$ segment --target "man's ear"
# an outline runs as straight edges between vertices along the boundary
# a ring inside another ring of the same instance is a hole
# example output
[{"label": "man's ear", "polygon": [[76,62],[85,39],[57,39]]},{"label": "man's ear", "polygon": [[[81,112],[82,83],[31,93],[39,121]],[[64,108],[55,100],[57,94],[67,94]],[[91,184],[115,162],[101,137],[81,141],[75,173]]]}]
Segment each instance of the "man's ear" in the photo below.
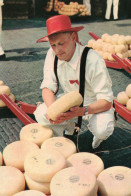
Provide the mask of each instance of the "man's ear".
[{"label": "man's ear", "polygon": [[78,33],[74,32],[72,34],[72,38],[75,42],[76,40],[77,35],[76,34]]}]

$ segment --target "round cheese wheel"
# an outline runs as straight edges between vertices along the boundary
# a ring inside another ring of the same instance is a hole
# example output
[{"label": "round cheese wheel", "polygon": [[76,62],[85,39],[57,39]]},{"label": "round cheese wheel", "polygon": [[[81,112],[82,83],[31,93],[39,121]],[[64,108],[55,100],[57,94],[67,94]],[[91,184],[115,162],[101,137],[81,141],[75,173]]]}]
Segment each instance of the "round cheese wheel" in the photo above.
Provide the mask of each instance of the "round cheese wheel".
[{"label": "round cheese wheel", "polygon": [[33,124],[29,124],[23,127],[20,132],[20,140],[24,140],[25,142],[25,140],[34,142],[35,143],[39,146],[41,146],[42,142],[49,138],[51,138],[53,136],[53,132],[50,128],[46,127],[43,126],[37,123],[31,123]]},{"label": "round cheese wheel", "polygon": [[24,177],[25,175],[26,184],[28,188],[28,189],[33,190],[35,190],[43,192],[43,193],[48,195],[49,193],[50,195],[50,183],[49,182],[45,182],[41,183],[43,182],[39,182],[32,180],[25,172]]},{"label": "round cheese wheel", "polygon": [[97,196],[97,194],[98,186],[96,182],[96,178],[94,174],[88,170],[82,167],[68,167],[70,168],[66,168],[60,171],[54,175],[51,181],[50,187],[51,193],[51,195],[56,196],[65,196],[69,195],[74,196],[82,196],[86,195],[91,196]]},{"label": "round cheese wheel", "polygon": [[1,85],[0,88],[0,96],[2,94],[6,94],[7,95],[11,94],[11,91],[9,87],[5,85]]},{"label": "round cheese wheel", "polygon": [[93,45],[95,41],[96,40],[92,39],[88,41],[88,47],[94,48],[93,47]]},{"label": "round cheese wheel", "polygon": [[53,137],[43,142],[42,146],[41,144],[41,149],[44,150],[48,149],[49,148],[53,148],[53,149],[58,151],[64,155],[65,157],[66,158],[67,158],[73,154],[76,153],[76,146],[72,140],[71,142],[71,140],[64,137]]},{"label": "round cheese wheel", "polygon": [[106,33],[101,36],[101,37],[104,42],[106,41],[106,37],[110,35]]},{"label": "round cheese wheel", "polygon": [[97,176],[104,170],[104,164],[101,158],[96,155],[92,153],[85,152],[82,152],[74,154],[72,156],[68,157],[67,161],[67,165],[68,167],[73,166],[80,167],[78,166],[83,166],[88,169],[92,172]]},{"label": "round cheese wheel", "polygon": [[68,111],[71,107],[77,106],[81,105],[81,104],[83,101],[83,99],[80,93],[76,91],[72,91],[64,95],[58,99],[52,104],[48,107],[47,111],[47,115],[48,115],[50,119],[55,121],[57,116],[61,113]]},{"label": "round cheese wheel", "polygon": [[128,57],[131,57],[131,49],[129,50],[128,51]]},{"label": "round cheese wheel", "polygon": [[0,166],[4,165],[3,164],[3,157],[1,151],[0,152]]},{"label": "round cheese wheel", "polygon": [[[14,102],[15,102],[15,96],[11,93],[9,96],[10,99]],[[5,107],[6,105],[1,99],[0,102],[0,107]]]},{"label": "round cheese wheel", "polygon": [[27,155],[28,154],[35,151],[39,149],[39,148],[35,143],[27,141],[16,141],[11,143],[6,146],[3,152],[3,157],[5,164],[5,165],[9,166],[13,166],[17,168],[22,171],[24,171],[24,162],[25,158]]},{"label": "round cheese wheel", "polygon": [[131,36],[127,35],[129,36],[125,36],[126,42],[127,44],[131,44]]},{"label": "round cheese wheel", "polygon": [[131,111],[131,98],[127,101],[126,106],[129,111]]},{"label": "round cheese wheel", "polygon": [[131,96],[131,84],[129,84],[126,88],[126,93],[130,98]]},{"label": "round cheese wheel", "polygon": [[0,81],[0,86],[3,85],[4,85],[4,83],[1,79]]},{"label": "round cheese wheel", "polygon": [[59,152],[54,150],[55,149],[47,149],[44,151],[45,150],[40,150],[31,154],[30,155],[26,157],[24,164],[25,171],[28,176],[35,181],[42,182],[50,182],[52,178],[57,172],[66,167],[66,160],[64,156]]},{"label": "round cheese wheel", "polygon": [[18,193],[17,193],[14,195],[12,196],[47,196],[45,194],[39,191],[35,190],[27,190],[23,191],[22,191]]},{"label": "round cheese wheel", "polygon": [[121,166],[113,166],[115,167],[111,167],[104,170],[100,173],[97,179],[99,188],[100,195],[103,196],[126,196],[131,195],[131,169],[127,167]]},{"label": "round cheese wheel", "polygon": [[16,193],[24,190],[25,188],[25,180],[24,176],[22,172],[16,168],[9,166],[0,166],[0,196],[11,196]]},{"label": "round cheese wheel", "polygon": [[123,105],[127,105],[126,104],[129,98],[125,91],[121,91],[123,92],[119,92],[117,96],[117,101]]}]

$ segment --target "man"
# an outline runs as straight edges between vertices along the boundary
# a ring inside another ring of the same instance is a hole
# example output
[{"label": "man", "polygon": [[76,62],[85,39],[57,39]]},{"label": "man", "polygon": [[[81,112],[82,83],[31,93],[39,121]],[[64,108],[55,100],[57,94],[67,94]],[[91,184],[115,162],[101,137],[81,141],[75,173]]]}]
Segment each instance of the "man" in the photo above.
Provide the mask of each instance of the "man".
[{"label": "man", "polygon": [[105,17],[108,21],[110,18],[112,5],[113,3],[113,14],[114,20],[117,20],[118,18],[118,14],[119,0],[107,0],[107,5]]},{"label": "man", "polygon": [[52,17],[47,20],[47,29],[48,35],[38,40],[38,42],[43,41],[48,39],[51,46],[48,52],[45,60],[44,69],[44,79],[41,85],[43,101],[44,99],[44,103],[39,106],[34,113],[35,116],[38,123],[43,124],[41,125],[51,126],[54,131],[56,129],[60,131],[66,130],[70,135],[75,127],[74,122],[77,116],[83,116],[87,121],[88,128],[94,136],[92,146],[93,148],[97,148],[103,140],[107,139],[113,132],[114,128],[114,111],[112,106],[113,98],[113,94],[111,88],[111,81],[104,61],[97,52],[91,49],[89,51],[86,60],[86,70],[84,74],[85,76],[85,83],[84,104],[83,102],[84,107],[76,107],[69,109],[71,110],[58,116],[55,122],[51,121],[48,117],[46,113],[47,109],[56,99],[55,93],[57,90],[58,86],[56,78],[54,71],[54,64],[55,54],[58,58],[58,66],[57,71],[59,82],[64,92],[67,93],[74,90],[79,91],[79,84],[80,62],[82,53],[85,47],[76,42],[76,38],[77,32],[83,29],[83,26],[77,27],[71,27],[70,17],[63,15],[60,15]]}]

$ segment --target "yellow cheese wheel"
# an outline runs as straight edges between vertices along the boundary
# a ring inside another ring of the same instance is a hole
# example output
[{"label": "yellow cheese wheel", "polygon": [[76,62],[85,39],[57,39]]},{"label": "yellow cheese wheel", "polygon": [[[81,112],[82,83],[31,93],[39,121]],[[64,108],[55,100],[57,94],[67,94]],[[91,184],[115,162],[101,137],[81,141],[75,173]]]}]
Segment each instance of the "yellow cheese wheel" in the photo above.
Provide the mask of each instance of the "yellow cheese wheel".
[{"label": "yellow cheese wheel", "polygon": [[16,168],[9,166],[0,166],[0,196],[11,196],[16,193],[24,190],[25,188],[25,180],[24,176],[22,172]]},{"label": "yellow cheese wheel", "polygon": [[131,57],[131,49],[129,50],[128,51],[128,57]]},{"label": "yellow cheese wheel", "polygon": [[104,170],[100,173],[97,179],[99,188],[100,195],[103,196],[126,196],[131,195],[131,169],[127,167],[121,166],[113,166],[115,167],[111,167]]},{"label": "yellow cheese wheel", "polygon": [[127,105],[126,104],[129,98],[125,91],[121,91],[123,92],[119,92],[117,96],[117,101],[123,105]]},{"label": "yellow cheese wheel", "polygon": [[0,150],[0,166],[4,165],[3,164],[3,156]]},{"label": "yellow cheese wheel", "polygon": [[3,85],[4,85],[4,83],[1,79],[0,81],[0,86]]},{"label": "yellow cheese wheel", "polygon": [[23,127],[20,132],[20,140],[26,141],[25,140],[34,142],[35,143],[39,146],[41,146],[42,143],[47,139],[51,138],[53,136],[53,132],[50,128],[46,127],[43,126],[37,123],[31,123],[33,124],[29,124]]},{"label": "yellow cheese wheel", "polygon": [[110,35],[106,33],[101,36],[101,37],[104,42],[106,41],[106,37]]},{"label": "yellow cheese wheel", "polygon": [[127,35],[129,36],[125,36],[126,42],[127,44],[131,44],[131,36]]},{"label": "yellow cheese wheel", "polygon": [[24,177],[25,175],[26,184],[28,188],[29,189],[31,190],[35,190],[43,192],[45,194],[49,195],[50,193],[50,183],[49,182],[45,182],[41,183],[43,182],[39,182],[32,180],[25,172]]},{"label": "yellow cheese wheel", "polygon": [[25,158],[27,155],[28,154],[35,151],[39,149],[39,148],[35,143],[27,141],[16,141],[11,143],[6,146],[3,152],[3,157],[4,161],[7,166],[13,166],[17,168],[22,171],[24,171],[24,162]]},{"label": "yellow cheese wheel", "polygon": [[93,47],[93,45],[95,41],[96,40],[92,39],[88,41],[88,47],[94,48]]},{"label": "yellow cheese wheel", "polygon": [[98,176],[104,169],[104,164],[101,158],[96,155],[92,153],[85,152],[81,152],[79,153],[73,154],[72,156],[68,157],[67,161],[67,165],[68,167],[73,166],[80,167],[78,166],[83,166],[88,169],[96,175],[94,176]]},{"label": "yellow cheese wheel", "polygon": [[[15,96],[11,93],[9,96],[10,99],[14,102],[15,102]],[[5,107],[6,105],[0,98],[0,107]]]},{"label": "yellow cheese wheel", "polygon": [[131,98],[127,101],[126,106],[129,111],[131,111]]},{"label": "yellow cheese wheel", "polygon": [[53,149],[58,151],[64,155],[65,157],[66,158],[67,158],[73,154],[76,153],[76,145],[71,140],[64,137],[53,137],[43,142],[42,146],[41,144],[41,149],[44,150],[48,149],[49,148],[53,148]]},{"label": "yellow cheese wheel", "polygon": [[55,149],[46,149],[46,151],[42,150],[38,150],[38,151],[33,153],[26,157],[24,164],[25,171],[28,176],[35,181],[42,182],[50,182],[52,178],[57,172],[66,167],[66,160],[64,156],[59,152],[54,150]]},{"label": "yellow cheese wheel", "polygon": [[5,85],[1,85],[0,88],[0,96],[2,94],[6,94],[7,95],[11,94],[11,91],[9,87]]},{"label": "yellow cheese wheel", "polygon": [[131,96],[131,84],[129,84],[126,88],[126,93],[130,98]]},{"label": "yellow cheese wheel", "polygon": [[17,193],[14,195],[12,196],[47,196],[45,194],[39,191],[35,190],[27,190],[23,191],[22,191],[18,193]]},{"label": "yellow cheese wheel", "polygon": [[86,195],[91,196],[97,196],[97,194],[98,186],[96,182],[96,178],[94,174],[88,170],[82,167],[68,167],[70,168],[66,168],[56,173],[53,178],[52,178],[50,187],[51,191],[51,195],[56,196],[69,196],[67,195],[76,196],[82,196]]},{"label": "yellow cheese wheel", "polygon": [[72,107],[81,105],[81,104],[83,101],[83,99],[80,93],[76,91],[72,91],[64,95],[58,99],[52,104],[48,107],[47,113],[50,119],[55,120],[56,120],[56,118],[59,114],[67,111]]}]

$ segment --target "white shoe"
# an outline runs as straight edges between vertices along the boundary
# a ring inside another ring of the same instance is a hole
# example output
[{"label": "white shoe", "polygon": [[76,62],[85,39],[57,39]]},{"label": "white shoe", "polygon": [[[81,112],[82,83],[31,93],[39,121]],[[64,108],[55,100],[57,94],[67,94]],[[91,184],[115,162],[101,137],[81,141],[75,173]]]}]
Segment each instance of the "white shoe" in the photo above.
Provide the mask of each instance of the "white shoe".
[{"label": "white shoe", "polygon": [[94,136],[92,144],[92,148],[94,149],[98,147],[101,143],[103,140],[101,139],[99,139]]}]

